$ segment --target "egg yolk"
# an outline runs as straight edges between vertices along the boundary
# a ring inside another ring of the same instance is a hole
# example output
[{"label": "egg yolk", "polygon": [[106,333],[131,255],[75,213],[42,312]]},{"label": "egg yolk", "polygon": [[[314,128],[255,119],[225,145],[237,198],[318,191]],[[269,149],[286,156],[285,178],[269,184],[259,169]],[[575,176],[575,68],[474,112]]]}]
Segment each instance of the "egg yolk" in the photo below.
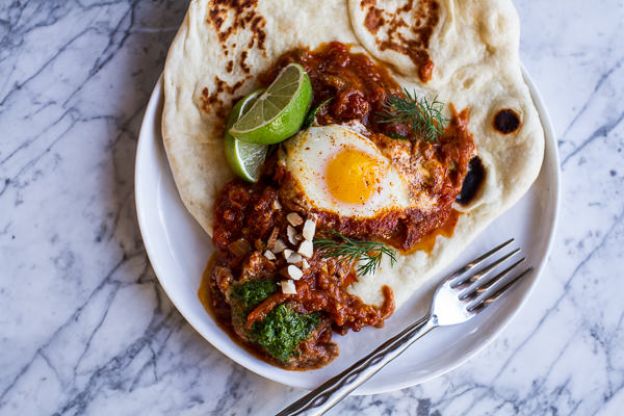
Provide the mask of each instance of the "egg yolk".
[{"label": "egg yolk", "polygon": [[337,153],[329,162],[326,169],[325,180],[331,195],[336,199],[342,202],[354,204],[366,202],[372,195],[376,188],[381,172],[379,161],[370,155],[353,148],[346,148]]}]

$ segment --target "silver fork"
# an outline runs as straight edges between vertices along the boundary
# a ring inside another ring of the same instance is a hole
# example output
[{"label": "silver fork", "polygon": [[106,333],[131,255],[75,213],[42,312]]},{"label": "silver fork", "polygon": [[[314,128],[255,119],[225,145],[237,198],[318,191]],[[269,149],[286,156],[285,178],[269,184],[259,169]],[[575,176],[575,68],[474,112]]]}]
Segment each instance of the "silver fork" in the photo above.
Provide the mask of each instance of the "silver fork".
[{"label": "silver fork", "polygon": [[519,253],[521,249],[515,249],[476,271],[472,270],[491,260],[515,240],[510,239],[466,264],[441,282],[434,293],[429,313],[403,330],[347,369],[329,380],[316,389],[301,398],[280,412],[277,416],[312,415],[322,415],[401,354],[413,343],[436,327],[460,324],[469,320],[497,299],[521,278],[531,272],[532,268],[526,269],[516,275],[511,275],[512,270],[516,269],[526,258],[521,258],[499,272],[494,273],[497,268],[512,257]]}]

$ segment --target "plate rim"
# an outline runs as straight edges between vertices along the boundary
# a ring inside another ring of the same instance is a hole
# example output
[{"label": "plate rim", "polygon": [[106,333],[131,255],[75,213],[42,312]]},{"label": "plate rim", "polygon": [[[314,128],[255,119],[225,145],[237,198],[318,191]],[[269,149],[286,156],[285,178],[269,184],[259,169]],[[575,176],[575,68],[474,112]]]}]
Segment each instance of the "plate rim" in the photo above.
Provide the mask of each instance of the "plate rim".
[{"label": "plate rim", "polygon": [[[561,200],[561,183],[560,160],[554,127],[541,95],[535,83],[524,66],[522,66],[522,73],[533,102],[536,107],[545,135],[545,147],[548,151],[544,157],[543,166],[547,161],[547,155],[554,167],[553,172],[552,192],[554,199],[552,218],[545,250],[539,262],[535,267],[535,277],[526,290],[522,293],[518,306],[505,317],[501,323],[485,341],[453,363],[425,375],[411,378],[407,377],[399,381],[386,383],[383,387],[369,388],[365,384],[351,394],[356,395],[367,395],[391,392],[421,384],[441,376],[459,367],[480,353],[496,339],[507,327],[525,305],[540,279],[551,252],[558,223]],[[164,100],[164,89],[162,73],[151,94],[144,113],[138,137],[135,159],[134,186],[134,199],[139,229],[148,259],[158,281],[168,298],[190,326],[205,340],[213,347],[228,358],[244,368],[264,378],[288,387],[307,389],[287,383],[281,376],[274,377],[263,373],[260,369],[243,362],[225,345],[218,339],[208,339],[197,327],[176,301],[169,294],[169,289],[165,279],[161,279],[162,271],[158,263],[153,261],[155,250],[150,239],[145,237],[149,234],[146,217],[146,211],[141,200],[141,157],[145,152],[148,139],[143,137],[148,129],[147,124],[155,121],[147,115],[154,112],[159,119],[158,112],[162,112],[161,104]]]}]

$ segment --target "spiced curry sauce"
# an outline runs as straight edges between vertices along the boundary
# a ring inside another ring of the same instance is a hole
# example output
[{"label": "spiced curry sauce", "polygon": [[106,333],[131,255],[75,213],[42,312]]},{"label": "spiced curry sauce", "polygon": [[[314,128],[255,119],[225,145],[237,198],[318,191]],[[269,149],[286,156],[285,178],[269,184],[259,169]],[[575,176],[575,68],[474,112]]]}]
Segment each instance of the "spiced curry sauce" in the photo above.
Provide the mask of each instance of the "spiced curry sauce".
[{"label": "spiced curry sauce", "polygon": [[[266,360],[288,369],[305,369],[322,367],[338,355],[338,348],[331,340],[333,330],[344,335],[350,328],[356,332],[366,326],[380,327],[395,309],[392,289],[383,287],[384,300],[381,306],[369,305],[347,292],[347,287],[357,279],[353,265],[323,257],[317,250],[308,261],[310,267],[296,283],[297,294],[287,295],[276,289],[240,318],[231,302],[232,289],[246,282],[272,280],[276,283],[288,277],[284,273],[287,264],[282,255],[271,261],[263,255],[268,240],[278,238],[287,241],[287,210],[281,206],[279,188],[285,174],[278,167],[277,158],[274,152],[265,163],[263,174],[258,184],[250,184],[237,180],[230,181],[221,191],[216,204],[213,240],[217,250],[214,262],[209,263],[199,296],[218,320],[233,336]],[[272,69],[261,75],[259,81],[267,86],[285,65],[294,62],[301,64],[310,76],[314,93],[313,107],[330,99],[329,103],[319,108],[316,119],[321,125],[358,121],[374,135],[400,135],[408,138],[414,134],[408,125],[379,123],[375,115],[380,113],[388,96],[402,94],[402,90],[385,69],[363,54],[351,53],[348,46],[338,43],[329,43],[314,51],[297,49],[283,55]],[[317,219],[317,232],[334,229],[354,238],[383,241],[401,250],[430,249],[437,234],[450,236],[459,215],[451,206],[460,190],[474,146],[467,128],[468,112],[454,113],[444,134],[436,144],[412,140],[412,151],[427,153],[448,170],[437,183],[431,183],[437,193],[439,207],[431,212],[400,212],[390,213],[362,224],[323,213],[314,213]],[[277,359],[262,348],[254,346],[249,331],[282,303],[300,314],[314,314],[315,327],[306,339],[299,343],[291,357]]]}]

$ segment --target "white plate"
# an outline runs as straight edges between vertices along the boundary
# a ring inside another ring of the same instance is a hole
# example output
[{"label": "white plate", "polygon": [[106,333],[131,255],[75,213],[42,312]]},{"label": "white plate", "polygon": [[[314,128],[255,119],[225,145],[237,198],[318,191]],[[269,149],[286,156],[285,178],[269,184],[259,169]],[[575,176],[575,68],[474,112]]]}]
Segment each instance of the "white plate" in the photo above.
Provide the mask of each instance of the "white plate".
[{"label": "white plate", "polygon": [[[323,369],[304,372],[291,372],[269,365],[250,354],[230,339],[206,312],[197,298],[197,292],[202,272],[213,249],[210,239],[185,209],[178,195],[163,149],[160,128],[162,104],[162,84],[159,80],[148,104],[141,129],[136,159],[135,184],[136,205],[139,223],[147,252],[158,279],[174,304],[191,325],[215,347],[237,363],[262,376],[286,385],[310,389],[342,370],[425,311],[426,297],[436,279],[421,289],[387,321],[384,329],[368,329],[345,336],[334,335],[340,347],[340,357]],[[559,202],[559,180],[557,147],[551,124],[540,97],[528,76],[527,80],[546,132],[545,160],[537,181],[517,205],[502,216],[477,238],[448,270],[509,237],[515,237],[527,256],[528,264],[535,265],[535,271],[501,301],[476,318],[463,325],[437,329],[416,344],[372,379],[357,390],[354,394],[371,394],[390,391],[418,384],[449,371],[463,363],[485,347],[508,323],[527,297],[538,278],[550,250]]]}]

